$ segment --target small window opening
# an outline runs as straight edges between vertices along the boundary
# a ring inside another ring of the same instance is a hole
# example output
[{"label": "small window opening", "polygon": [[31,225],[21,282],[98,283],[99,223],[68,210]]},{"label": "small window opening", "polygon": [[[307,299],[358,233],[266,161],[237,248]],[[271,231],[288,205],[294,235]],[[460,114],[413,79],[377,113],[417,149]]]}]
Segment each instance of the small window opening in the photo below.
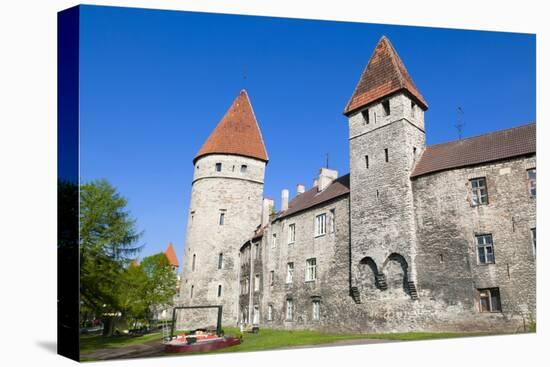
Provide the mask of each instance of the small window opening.
[{"label": "small window opening", "polygon": [[220,297],[221,297],[222,293],[222,285],[218,285],[217,296]]},{"label": "small window opening", "polygon": [[411,113],[414,118],[416,114],[416,105],[413,100],[412,102],[411,100]]},{"label": "small window opening", "polygon": [[216,162],[215,167],[216,172],[221,172],[222,167],[222,163],[217,163]]},{"label": "small window opening", "polygon": [[246,173],[247,171],[247,165],[241,165],[241,173]]},{"label": "small window opening", "polygon": [[225,221],[225,213],[223,212],[221,213],[220,214],[219,221],[219,225],[224,225]]},{"label": "small window opening", "polygon": [[388,150],[386,147],[384,150],[385,158],[385,162],[388,162],[389,160]]},{"label": "small window opening", "polygon": [[369,124],[370,123],[369,114],[369,110],[367,109],[363,111],[362,112],[363,119],[365,124]]},{"label": "small window opening", "polygon": [[385,116],[389,116],[391,111],[390,110],[390,101],[388,100],[384,101],[383,100],[382,104]]},{"label": "small window opening", "polygon": [[368,170],[369,166],[369,156],[367,155],[365,157],[365,161],[366,167]]}]

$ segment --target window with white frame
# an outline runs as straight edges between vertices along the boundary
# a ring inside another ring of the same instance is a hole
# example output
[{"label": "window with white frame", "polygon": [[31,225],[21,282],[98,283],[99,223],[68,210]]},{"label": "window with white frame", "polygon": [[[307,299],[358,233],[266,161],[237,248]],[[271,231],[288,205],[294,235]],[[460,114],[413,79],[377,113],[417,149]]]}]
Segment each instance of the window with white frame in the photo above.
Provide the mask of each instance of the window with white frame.
[{"label": "window with white frame", "polygon": [[479,312],[501,312],[501,305],[499,288],[489,288],[485,289],[478,289],[479,305]]},{"label": "window with white frame", "polygon": [[317,271],[316,270],[316,260],[315,258],[311,258],[306,260],[306,281],[312,281],[316,280]]},{"label": "window with white frame", "polygon": [[477,248],[479,264],[491,264],[495,263],[494,248],[493,239],[491,234],[484,234],[482,235],[476,235]]},{"label": "window with white frame", "polygon": [[293,300],[291,299],[287,299],[286,302],[286,320],[291,320],[293,319],[294,311],[294,307]]},{"label": "window with white frame", "polygon": [[534,168],[532,169],[527,170],[528,178],[528,183],[529,193],[531,197],[535,198],[536,196],[536,169]]},{"label": "window with white frame", "polygon": [[288,264],[287,262],[287,270],[286,283],[291,283],[293,282],[294,264],[293,262],[289,262]]},{"label": "window with white frame", "polygon": [[471,184],[472,194],[472,206],[484,205],[488,204],[488,197],[487,186],[485,177],[470,179]]},{"label": "window with white frame", "polygon": [[295,224],[290,224],[288,227],[288,244],[293,244],[295,241]]},{"label": "window with white frame", "polygon": [[272,236],[272,248],[276,248],[277,246],[277,237],[276,233],[273,233]]},{"label": "window with white frame", "polygon": [[312,316],[313,320],[320,320],[320,300],[313,300],[312,303]]},{"label": "window with white frame", "polygon": [[316,236],[320,236],[326,234],[326,212],[322,214],[316,216],[315,230],[315,234]]},{"label": "window with white frame", "polygon": [[269,304],[271,305],[268,305],[268,309],[267,318],[268,321],[272,321],[273,319],[273,305]]},{"label": "window with white frame", "polygon": [[255,274],[254,279],[254,291],[256,291],[256,292],[260,290],[260,274]]}]

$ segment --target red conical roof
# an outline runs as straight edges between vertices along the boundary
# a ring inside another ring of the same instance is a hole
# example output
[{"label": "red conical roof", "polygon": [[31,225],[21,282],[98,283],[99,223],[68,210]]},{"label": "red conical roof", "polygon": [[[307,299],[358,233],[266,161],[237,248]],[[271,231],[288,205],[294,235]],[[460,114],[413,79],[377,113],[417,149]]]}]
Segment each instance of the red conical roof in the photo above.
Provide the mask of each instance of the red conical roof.
[{"label": "red conical roof", "polygon": [[171,266],[179,267],[179,263],[174,249],[172,243],[169,243],[169,244],[165,252],[165,255],[168,259]]},{"label": "red conical roof", "polygon": [[389,40],[383,35],[375,49],[345,109],[344,114],[348,115],[356,110],[380,99],[401,90],[405,90],[424,110],[428,108],[427,104],[415,85],[407,70]]},{"label": "red conical roof", "polygon": [[249,99],[245,90],[242,90],[222,119],[203,145],[194,159],[194,163],[200,157],[210,154],[232,154],[259,159],[267,162],[268,158],[264,142]]}]

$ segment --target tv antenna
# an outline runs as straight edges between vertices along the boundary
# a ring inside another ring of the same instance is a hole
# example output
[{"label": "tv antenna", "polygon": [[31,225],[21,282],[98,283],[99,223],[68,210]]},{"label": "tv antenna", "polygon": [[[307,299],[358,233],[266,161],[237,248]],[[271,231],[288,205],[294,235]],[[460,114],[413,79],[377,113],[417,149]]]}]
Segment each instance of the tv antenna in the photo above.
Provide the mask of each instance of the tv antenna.
[{"label": "tv antenna", "polygon": [[457,108],[457,118],[455,126],[456,130],[457,128],[458,138],[459,140],[462,139],[462,136],[464,129],[465,124],[463,120],[464,111],[463,110],[459,105]]},{"label": "tv antenna", "polygon": [[329,153],[326,153],[326,167],[328,170],[329,166]]}]

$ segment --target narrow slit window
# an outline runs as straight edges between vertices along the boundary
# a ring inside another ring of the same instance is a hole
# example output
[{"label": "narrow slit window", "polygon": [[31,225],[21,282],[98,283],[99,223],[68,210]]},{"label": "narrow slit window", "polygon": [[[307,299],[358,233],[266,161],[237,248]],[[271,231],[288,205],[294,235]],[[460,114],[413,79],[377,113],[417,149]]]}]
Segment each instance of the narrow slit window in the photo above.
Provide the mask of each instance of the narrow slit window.
[{"label": "narrow slit window", "polygon": [[223,212],[221,212],[219,218],[219,225],[224,225],[225,223],[225,213]]},{"label": "narrow slit window", "polygon": [[196,267],[196,254],[193,254],[192,261],[192,271],[194,271]]},{"label": "narrow slit window", "polygon": [[218,260],[218,269],[223,269],[223,253],[219,253]]},{"label": "narrow slit window", "polygon": [[385,116],[389,116],[391,112],[390,107],[390,102],[391,101],[387,100],[383,102],[382,103],[382,104]]},{"label": "narrow slit window", "polygon": [[218,297],[221,297],[222,293],[222,285],[218,285],[217,294]]},{"label": "narrow slit window", "polygon": [[367,154],[365,157],[365,163],[367,170],[369,167],[369,157]]},{"label": "narrow slit window", "polygon": [[385,148],[384,150],[385,158],[385,162],[389,162],[389,159],[388,148]]},{"label": "narrow slit window", "polygon": [[365,124],[369,124],[370,123],[369,114],[369,110],[367,109],[363,111],[362,112],[362,116]]}]

